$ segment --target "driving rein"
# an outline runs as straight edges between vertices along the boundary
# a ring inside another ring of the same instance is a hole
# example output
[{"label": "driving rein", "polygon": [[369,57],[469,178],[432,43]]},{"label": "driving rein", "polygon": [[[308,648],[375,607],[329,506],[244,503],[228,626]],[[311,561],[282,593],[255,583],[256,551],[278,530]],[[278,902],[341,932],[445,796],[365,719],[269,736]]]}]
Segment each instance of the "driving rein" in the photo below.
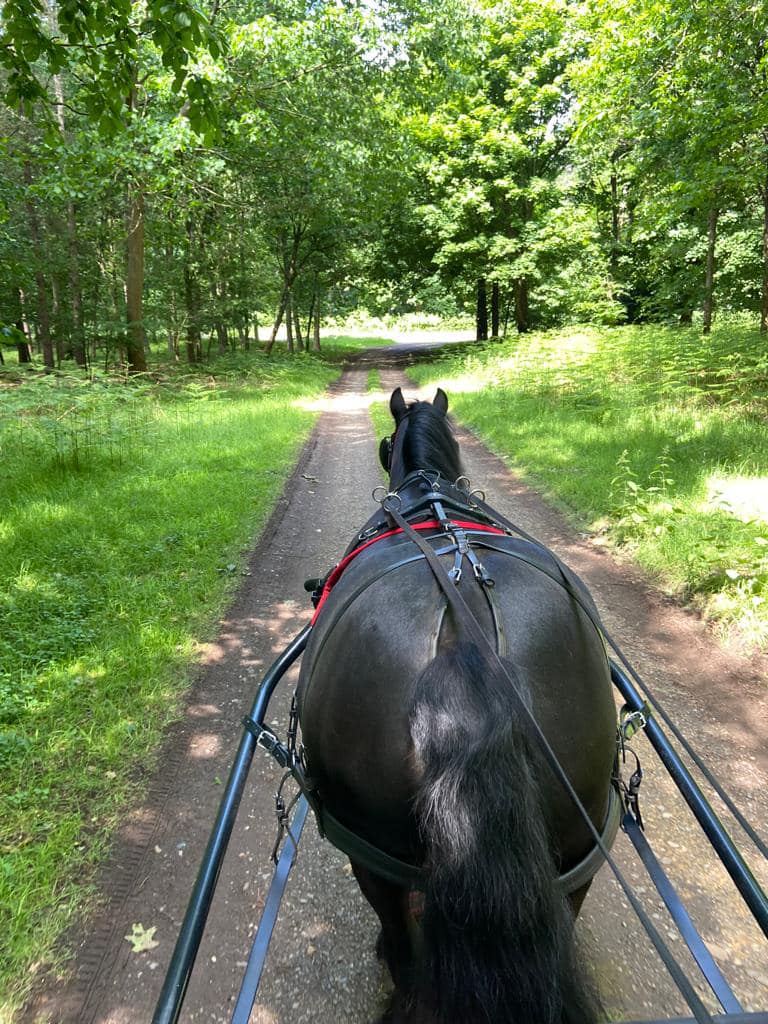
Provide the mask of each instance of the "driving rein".
[{"label": "driving rein", "polygon": [[[477,548],[488,548],[520,559],[541,570],[571,593],[596,627],[599,617],[587,589],[569,569],[564,576],[552,554],[543,547],[516,539],[493,510],[481,511],[476,503],[479,498],[460,485],[467,479],[459,477],[458,486],[440,480],[439,474],[419,471],[408,475],[396,492],[379,488],[373,493],[385,515],[377,512],[361,530],[345,555],[323,581],[315,581],[313,625],[322,614],[335,616],[333,622],[325,624],[328,635],[351,602],[383,576],[415,561],[427,560],[458,619],[481,649],[489,648],[517,695],[517,688],[501,660],[507,656],[508,648],[503,622],[494,593],[495,582],[479,559]],[[421,867],[393,857],[348,828],[324,806],[299,751],[295,753],[287,765],[315,812],[321,834],[347,855],[381,877],[410,889],[423,889],[424,879]],[[341,605],[326,609],[327,598],[352,561],[383,539],[403,534],[419,548],[386,564],[375,576],[368,577]],[[592,825],[598,841],[581,861],[558,876],[558,883],[565,896],[578,890],[594,877],[617,833],[622,813],[621,799],[615,787],[610,787],[608,811],[599,834]],[[496,643],[491,643],[464,600],[457,607],[452,599],[465,572],[465,559],[490,608]],[[455,558],[451,570],[446,569],[438,559],[450,553]],[[530,711],[521,717],[523,727],[530,731]]]}]

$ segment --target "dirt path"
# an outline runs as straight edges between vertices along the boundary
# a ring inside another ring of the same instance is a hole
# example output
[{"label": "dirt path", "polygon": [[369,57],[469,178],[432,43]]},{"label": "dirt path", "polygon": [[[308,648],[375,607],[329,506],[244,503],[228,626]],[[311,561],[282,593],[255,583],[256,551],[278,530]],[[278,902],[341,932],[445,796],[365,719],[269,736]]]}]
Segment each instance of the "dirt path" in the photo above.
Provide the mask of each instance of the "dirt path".
[{"label": "dirt path", "polygon": [[[184,719],[171,733],[159,763],[163,765],[144,805],[129,814],[104,877],[104,905],[79,938],[72,980],[40,994],[24,1021],[90,1024],[139,1024],[149,1022],[239,735],[239,721],[264,670],[309,617],[302,580],[331,566],[373,507],[369,493],[380,481],[365,392],[367,368],[381,362],[386,386],[403,383],[401,372],[381,350],[343,374],[251,563],[251,574],[206,657]],[[758,826],[768,822],[767,697],[757,666],[718,651],[696,619],[664,602],[636,576],[579,536],[471,436],[461,433],[462,449],[469,474],[502,512],[553,547],[588,581],[608,622],[674,714]],[[351,876],[344,857],[320,839],[309,821],[275,932],[253,1024],[360,1024],[372,1018],[386,995],[386,979],[372,952],[377,927]],[[272,806],[277,774],[266,757],[257,755],[185,1005],[182,1021],[227,1022],[271,872],[268,858],[274,836]],[[645,809],[652,840],[748,1009],[768,1009],[767,948],[705,845],[679,816],[680,801],[646,753]],[[613,884],[602,871],[586,903],[580,930],[612,1011],[640,1018],[684,1011]],[[136,955],[124,937],[135,923],[156,928],[157,948]],[[287,678],[272,705],[273,719],[283,731],[291,682]],[[629,859],[621,836],[616,844],[623,864]],[[666,924],[653,898],[650,909]]]}]

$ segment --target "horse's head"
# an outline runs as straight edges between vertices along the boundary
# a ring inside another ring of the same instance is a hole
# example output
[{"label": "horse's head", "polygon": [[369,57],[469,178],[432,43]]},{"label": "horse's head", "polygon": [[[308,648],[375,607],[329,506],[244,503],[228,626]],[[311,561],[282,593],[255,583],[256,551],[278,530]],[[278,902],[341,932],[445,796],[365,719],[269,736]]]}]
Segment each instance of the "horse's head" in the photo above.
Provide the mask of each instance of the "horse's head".
[{"label": "horse's head", "polygon": [[444,391],[438,387],[433,403],[418,401],[407,404],[399,387],[393,391],[389,403],[395,426],[392,435],[381,440],[379,452],[382,465],[390,477],[390,486],[394,488],[400,485],[407,475],[417,470],[437,472],[446,479],[452,481],[462,474],[458,445],[447,417],[448,399]]}]

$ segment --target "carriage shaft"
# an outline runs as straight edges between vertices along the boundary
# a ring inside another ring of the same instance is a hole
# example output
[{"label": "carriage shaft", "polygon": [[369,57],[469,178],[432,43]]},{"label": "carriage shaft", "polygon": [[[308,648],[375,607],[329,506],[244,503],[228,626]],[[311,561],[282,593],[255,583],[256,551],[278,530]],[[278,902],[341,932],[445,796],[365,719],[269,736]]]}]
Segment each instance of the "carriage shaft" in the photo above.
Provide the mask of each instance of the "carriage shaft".
[{"label": "carriage shaft", "polygon": [[[227,849],[257,742],[254,733],[244,730],[221,801],[218,814],[199,871],[173,955],[151,1024],[176,1024],[178,1019],[195,959],[197,955],[215,890],[221,865]],[[261,725],[274,689],[284,674],[303,652],[312,627],[307,625],[275,661],[262,680],[254,700],[250,716],[252,721]]]},{"label": "carriage shaft", "polygon": [[[726,869],[762,931],[768,939],[768,899],[736,847],[727,831],[652,714],[647,720],[645,732],[649,741],[656,751],[709,840],[714,850]],[[641,711],[646,703],[637,689],[620,668],[612,661],[611,666],[612,680],[632,711]]]}]

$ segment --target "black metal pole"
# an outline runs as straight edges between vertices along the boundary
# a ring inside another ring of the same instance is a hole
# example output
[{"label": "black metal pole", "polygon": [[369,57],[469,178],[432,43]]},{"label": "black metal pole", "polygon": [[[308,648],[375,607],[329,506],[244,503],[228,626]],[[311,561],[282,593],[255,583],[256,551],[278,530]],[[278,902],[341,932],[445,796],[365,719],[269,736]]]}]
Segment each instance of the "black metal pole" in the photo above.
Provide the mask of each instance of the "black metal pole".
[{"label": "black metal pole", "polygon": [[[187,910],[151,1024],[176,1024],[207,919],[220,869],[228,844],[255,749],[256,739],[252,733],[244,729],[243,733],[222,798],[217,816],[189,902]],[[308,624],[275,661],[262,680],[254,700],[250,716],[256,723],[262,724],[271,695],[283,674],[305,649],[312,626]]]},{"label": "black metal pole", "polygon": [[[704,831],[764,934],[768,937],[768,899],[709,803],[665,735],[652,714],[647,721],[645,733]],[[644,706],[644,700],[633,684],[616,664],[611,663],[611,677],[632,711],[641,711]]]}]

